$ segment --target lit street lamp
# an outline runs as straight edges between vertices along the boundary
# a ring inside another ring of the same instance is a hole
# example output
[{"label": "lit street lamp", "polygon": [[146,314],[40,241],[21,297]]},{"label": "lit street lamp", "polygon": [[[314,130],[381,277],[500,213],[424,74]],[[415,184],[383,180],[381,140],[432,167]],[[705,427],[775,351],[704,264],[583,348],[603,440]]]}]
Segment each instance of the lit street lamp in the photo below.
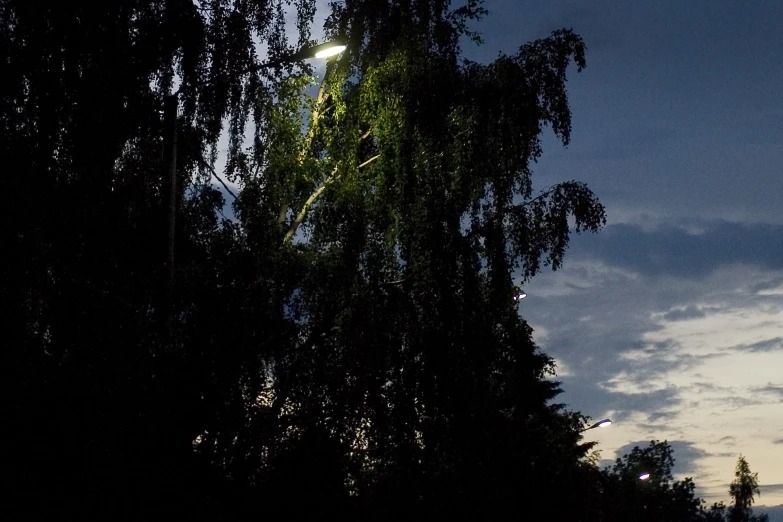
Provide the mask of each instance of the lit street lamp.
[{"label": "lit street lamp", "polygon": [[607,418],[600,421],[596,423],[581,430],[580,433],[591,429],[598,428],[603,428],[608,426],[612,424],[611,420]]},{"label": "lit street lamp", "polygon": [[646,480],[648,480],[650,477],[650,473],[646,472],[640,474],[639,479],[643,481]]},{"label": "lit street lamp", "polygon": [[334,56],[344,51],[347,47],[341,43],[343,42],[333,41],[300,50],[293,58],[297,60],[312,58],[311,57],[320,59]]}]

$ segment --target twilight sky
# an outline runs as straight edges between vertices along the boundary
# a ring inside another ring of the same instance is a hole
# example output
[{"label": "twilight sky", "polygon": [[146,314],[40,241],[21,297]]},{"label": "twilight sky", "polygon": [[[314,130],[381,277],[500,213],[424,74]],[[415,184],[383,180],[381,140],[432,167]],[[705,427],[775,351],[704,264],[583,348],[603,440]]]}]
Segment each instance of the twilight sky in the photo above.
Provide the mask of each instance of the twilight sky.
[{"label": "twilight sky", "polygon": [[[783,3],[779,0],[659,0],[655,2],[627,2],[603,0],[485,0],[490,14],[478,27],[486,42],[480,47],[465,43],[466,58],[483,63],[564,26],[575,29],[587,44],[587,69],[568,78],[573,122],[572,143],[566,150],[548,133],[543,158],[534,167],[534,186],[540,189],[557,182],[575,179],[587,182],[607,207],[608,225],[600,234],[574,237],[562,270],[540,274],[525,288],[529,297],[520,303],[520,314],[534,326],[536,342],[558,362],[558,377],[565,391],[560,400],[596,419],[610,417],[616,422],[609,428],[587,432],[587,439],[599,440],[602,456],[607,462],[652,439],[668,439],[676,451],[675,475],[693,477],[703,499],[729,502],[728,487],[740,451],[760,477],[762,493],[759,505],[778,506],[767,511],[772,522],[783,521],[783,178],[783,65]],[[328,0],[321,0],[320,19],[328,12]],[[316,22],[313,38],[322,34]]]},{"label": "twilight sky", "polygon": [[[490,61],[500,52],[513,53],[521,43],[545,36],[555,28],[571,27],[586,40],[588,67],[568,79],[573,121],[572,143],[566,150],[547,135],[544,156],[533,170],[537,188],[574,178],[588,183],[607,207],[609,225],[598,234],[574,237],[562,270],[539,274],[526,288],[529,297],[520,303],[520,312],[531,324],[541,348],[557,360],[565,392],[559,399],[593,418],[610,417],[616,422],[609,428],[587,432],[588,439],[600,440],[603,459],[612,459],[652,439],[668,439],[675,448],[675,474],[692,476],[707,501],[729,500],[728,487],[739,452],[744,454],[763,485],[759,505],[783,505],[783,181],[783,65],[783,3],[777,0],[617,2],[605,0],[568,0],[554,1],[486,0],[490,14],[481,26],[485,44],[478,48],[466,46],[467,57],[480,62]],[[783,520],[783,506],[769,512],[773,520]]]}]

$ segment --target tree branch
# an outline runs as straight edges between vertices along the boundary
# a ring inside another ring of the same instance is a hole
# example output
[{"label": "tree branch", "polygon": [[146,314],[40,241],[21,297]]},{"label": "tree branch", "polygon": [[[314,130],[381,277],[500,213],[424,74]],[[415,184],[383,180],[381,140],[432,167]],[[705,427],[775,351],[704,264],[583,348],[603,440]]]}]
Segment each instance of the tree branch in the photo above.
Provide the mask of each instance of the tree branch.
[{"label": "tree branch", "polygon": [[[284,237],[283,242],[284,244],[290,242],[293,236],[294,235],[306,216],[307,212],[318,197],[324,192],[327,187],[339,178],[337,174],[338,167],[335,167],[331,174],[318,189],[315,190],[306,201],[297,215]],[[377,160],[381,154],[377,154],[359,165],[357,168],[362,168]]]},{"label": "tree branch", "polygon": [[[322,111],[321,108],[327,96],[327,84],[325,75],[319,87],[314,110],[312,111],[310,121],[304,143],[298,154],[299,163],[302,164],[311,148],[314,139],[317,126],[321,119],[325,111]],[[284,224],[289,208],[289,204],[283,203],[278,216],[278,225]],[[292,227],[294,230],[300,225],[295,221]]]},{"label": "tree branch", "polygon": [[549,187],[542,192],[534,198],[516,206],[521,207],[527,206],[551,194],[560,187],[558,185]]},{"label": "tree branch", "polygon": [[310,150],[315,136],[316,129],[323,115],[321,108],[327,96],[327,79],[325,74],[319,87],[315,105],[311,115],[308,131],[305,137],[305,142],[299,154],[299,162],[302,163]]},{"label": "tree branch", "polygon": [[297,215],[283,239],[284,244],[291,241],[298,228],[303,221],[309,209],[318,197],[324,192],[328,185],[334,182],[339,176],[337,176],[337,167],[335,167],[332,173],[319,188],[314,191],[306,201]]},{"label": "tree branch", "polygon": [[203,157],[199,156],[198,160],[202,165],[204,167],[208,169],[224,188],[235,200],[238,199],[236,195],[218,175],[214,169],[205,161]]},{"label": "tree branch", "polygon": [[409,280],[412,274],[409,274],[409,275],[403,278],[394,281],[384,282],[380,283],[379,286],[393,286],[400,285]]},{"label": "tree branch", "polygon": [[357,167],[359,169],[360,169],[368,165],[379,158],[381,154],[377,154],[364,162]]}]

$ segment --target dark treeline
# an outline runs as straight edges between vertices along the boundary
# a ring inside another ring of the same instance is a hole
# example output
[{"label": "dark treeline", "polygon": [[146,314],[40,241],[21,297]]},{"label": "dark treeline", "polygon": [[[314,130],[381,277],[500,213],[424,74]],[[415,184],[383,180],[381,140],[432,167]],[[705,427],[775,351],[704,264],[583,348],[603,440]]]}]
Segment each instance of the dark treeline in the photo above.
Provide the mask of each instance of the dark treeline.
[{"label": "dark treeline", "polygon": [[[325,28],[328,38],[344,40],[348,48],[316,80],[311,63],[292,63],[285,58],[311,42],[315,0],[117,0],[109,2],[0,0],[0,158],[7,192],[2,233],[3,354],[10,396],[4,402],[4,478],[9,520],[236,520],[306,516],[357,520],[422,519],[689,520],[705,515],[690,482],[671,483],[665,444],[648,451],[663,452],[661,474],[643,490],[621,466],[601,473],[580,432],[587,419],[558,405],[553,360],[537,349],[513,297],[543,266],[560,267],[571,232],[596,231],[605,223],[604,209],[586,185],[570,180],[533,195],[529,166],[541,153],[539,137],[547,126],[567,145],[571,129],[564,77],[570,64],[585,67],[585,45],[573,31],[559,30],[485,66],[462,60],[460,46],[484,13],[480,0],[452,5],[446,0],[349,0],[332,4]],[[628,517],[645,491],[664,491],[681,517],[647,510]],[[217,180],[240,186],[228,218]],[[177,120],[163,116],[165,96],[179,91]],[[220,135],[228,136],[228,151],[217,150]],[[224,153],[226,169],[211,170]],[[176,157],[175,184],[167,174]]]}]

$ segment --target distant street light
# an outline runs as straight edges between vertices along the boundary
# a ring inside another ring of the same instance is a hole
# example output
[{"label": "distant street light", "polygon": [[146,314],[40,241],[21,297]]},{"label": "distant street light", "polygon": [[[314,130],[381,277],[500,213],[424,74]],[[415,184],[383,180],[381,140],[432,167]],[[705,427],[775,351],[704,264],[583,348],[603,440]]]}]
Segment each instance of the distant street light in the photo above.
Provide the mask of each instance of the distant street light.
[{"label": "distant street light", "polygon": [[523,291],[519,291],[521,292],[512,298],[516,301],[523,299],[527,297],[527,294]]},{"label": "distant street light", "polygon": [[639,479],[643,481],[646,480],[648,480],[650,477],[650,473],[645,472],[641,474],[640,473]]},{"label": "distant street light", "polygon": [[608,426],[612,424],[611,420],[607,418],[600,421],[596,423],[581,430],[580,433],[591,429],[598,428],[603,428]]}]

